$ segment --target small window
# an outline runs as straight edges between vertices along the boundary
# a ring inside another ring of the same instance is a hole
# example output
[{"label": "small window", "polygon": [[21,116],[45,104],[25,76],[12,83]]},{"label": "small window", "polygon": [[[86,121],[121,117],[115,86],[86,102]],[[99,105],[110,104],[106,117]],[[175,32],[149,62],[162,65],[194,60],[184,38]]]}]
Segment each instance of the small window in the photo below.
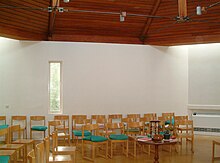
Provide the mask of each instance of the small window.
[{"label": "small window", "polygon": [[62,62],[56,61],[54,62],[49,62],[49,96],[49,113],[55,113],[53,114],[62,113]]}]

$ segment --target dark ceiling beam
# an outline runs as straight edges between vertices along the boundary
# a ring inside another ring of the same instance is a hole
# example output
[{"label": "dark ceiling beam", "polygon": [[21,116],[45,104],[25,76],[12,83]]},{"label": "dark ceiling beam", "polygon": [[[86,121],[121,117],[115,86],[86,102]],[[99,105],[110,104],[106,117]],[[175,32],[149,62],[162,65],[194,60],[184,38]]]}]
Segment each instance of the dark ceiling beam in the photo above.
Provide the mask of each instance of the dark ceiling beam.
[{"label": "dark ceiling beam", "polygon": [[[145,25],[140,37],[140,40],[144,43],[145,40],[151,24],[153,19],[154,18],[148,18],[146,23],[145,24]],[[150,15],[155,15],[160,5],[161,1],[162,0],[156,0],[154,4],[154,7],[151,12]]]},{"label": "dark ceiling beam", "polygon": [[15,29],[2,24],[1,23],[0,30],[0,36],[9,38],[13,39],[22,40],[33,40],[38,41],[47,40],[47,38],[42,32],[42,34],[31,32],[25,31],[24,29],[20,30],[22,29]]},{"label": "dark ceiling beam", "polygon": [[60,0],[52,0],[50,1],[50,5],[52,8],[52,12],[49,13],[48,32],[48,40],[50,40],[53,34],[54,30],[55,21],[56,17],[56,12],[57,12],[56,10],[60,3]]},{"label": "dark ceiling beam", "polygon": [[178,0],[178,10],[180,19],[184,19],[182,18],[187,17],[187,0]]},{"label": "dark ceiling beam", "polygon": [[53,34],[53,35],[50,40],[53,41],[61,41],[78,42],[91,42],[108,43],[114,43],[131,44],[142,44],[142,43],[138,38],[134,37],[124,37],[110,36],[106,36],[88,35],[67,35]]}]

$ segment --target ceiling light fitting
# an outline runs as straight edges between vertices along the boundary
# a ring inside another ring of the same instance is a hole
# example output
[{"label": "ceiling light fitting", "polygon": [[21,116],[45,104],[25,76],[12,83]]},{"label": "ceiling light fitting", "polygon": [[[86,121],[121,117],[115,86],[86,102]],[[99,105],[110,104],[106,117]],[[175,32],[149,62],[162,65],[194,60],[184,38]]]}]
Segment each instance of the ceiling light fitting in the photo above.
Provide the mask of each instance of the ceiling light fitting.
[{"label": "ceiling light fitting", "polygon": [[125,20],[125,18],[127,14],[126,12],[121,12],[120,15],[120,22],[124,22]]},{"label": "ceiling light fitting", "polygon": [[69,3],[69,0],[63,0],[64,3]]},{"label": "ceiling light fitting", "polygon": [[197,6],[196,9],[196,14],[198,15],[202,15],[202,7],[201,6]]}]

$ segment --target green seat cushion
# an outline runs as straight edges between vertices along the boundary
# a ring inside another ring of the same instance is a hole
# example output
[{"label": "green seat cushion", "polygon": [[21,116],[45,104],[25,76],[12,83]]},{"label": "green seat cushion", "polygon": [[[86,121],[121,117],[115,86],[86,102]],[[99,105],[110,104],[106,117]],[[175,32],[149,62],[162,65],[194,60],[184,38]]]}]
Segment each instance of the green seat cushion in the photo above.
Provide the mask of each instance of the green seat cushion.
[{"label": "green seat cushion", "polygon": [[31,129],[34,130],[39,131],[43,131],[47,130],[47,127],[45,126],[32,126]]},{"label": "green seat cushion", "polygon": [[[74,137],[75,136],[82,136],[82,131],[80,130],[73,130]],[[91,134],[92,133],[87,130],[84,131],[84,136],[90,136]]]},{"label": "green seat cushion", "polygon": [[128,136],[124,134],[118,134],[120,135],[116,134],[111,134],[109,137],[110,139],[115,140],[127,140],[128,138]]},{"label": "green seat cushion", "polygon": [[139,132],[139,129],[137,128],[131,128],[133,129],[129,129],[126,131],[131,132]]},{"label": "green seat cushion", "polygon": [[0,129],[3,129],[8,128],[9,125],[0,125]]},{"label": "green seat cushion", "polygon": [[85,140],[95,142],[102,142],[108,140],[106,137],[101,136],[97,136],[91,135],[93,136],[88,136],[82,139]]},{"label": "green seat cushion", "polygon": [[10,157],[8,156],[0,156],[0,163],[8,163],[10,159]]},{"label": "green seat cushion", "polygon": [[[170,120],[166,120],[168,121],[165,121],[165,125],[169,125],[170,124]],[[171,121],[171,122],[173,126],[175,121],[173,117]]]}]

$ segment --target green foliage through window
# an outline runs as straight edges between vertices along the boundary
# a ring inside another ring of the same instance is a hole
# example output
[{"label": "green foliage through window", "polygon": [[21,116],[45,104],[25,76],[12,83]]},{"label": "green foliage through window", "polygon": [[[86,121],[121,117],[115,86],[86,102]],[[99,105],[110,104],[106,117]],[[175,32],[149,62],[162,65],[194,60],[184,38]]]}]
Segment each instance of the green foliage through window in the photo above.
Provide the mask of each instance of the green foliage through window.
[{"label": "green foliage through window", "polygon": [[61,110],[61,63],[59,62],[50,62],[50,79],[49,88],[50,104],[50,112],[55,113],[60,112]]}]

